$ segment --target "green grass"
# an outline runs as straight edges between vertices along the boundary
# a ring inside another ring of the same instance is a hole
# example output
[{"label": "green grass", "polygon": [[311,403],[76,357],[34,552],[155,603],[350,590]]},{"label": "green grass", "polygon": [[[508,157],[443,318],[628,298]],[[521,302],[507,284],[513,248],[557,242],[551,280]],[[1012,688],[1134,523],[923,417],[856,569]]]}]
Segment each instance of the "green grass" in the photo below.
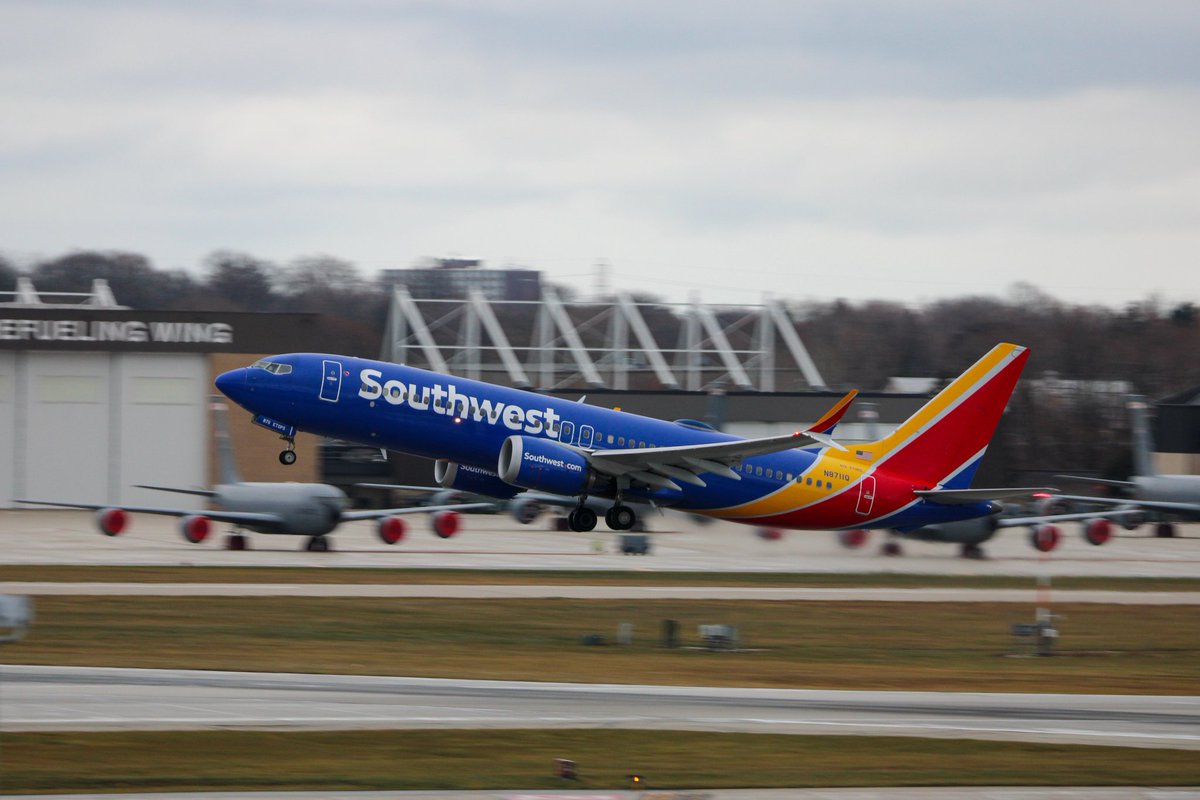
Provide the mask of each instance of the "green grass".
[{"label": "green grass", "polygon": [[[1021,651],[1009,633],[1012,622],[1032,622],[1033,609],[1026,604],[727,601],[482,600],[267,597],[242,598],[45,596],[36,598],[36,622],[24,642],[5,646],[4,660],[10,663],[398,675],[487,679],[850,689],[1166,694],[1200,694],[1200,615],[1188,606],[1143,607],[1088,604],[1056,606],[1061,638],[1054,658],[1011,657]],[[661,648],[658,634],[666,619],[677,620],[685,644],[698,644],[696,626],[710,622],[738,625],[747,653]],[[632,646],[582,646],[581,636],[596,633],[613,640],[620,622],[634,623],[636,634]]]},{"label": "green grass", "polygon": [[[190,566],[186,567],[126,567],[55,565],[0,565],[0,581],[100,582],[289,583],[451,584],[636,585],[693,586],[925,588],[1030,588],[1035,584],[1032,577],[1010,576],[920,575],[881,573],[733,573],[713,572],[512,570],[331,568]],[[1200,591],[1200,578],[1065,576],[1053,578],[1053,586],[1062,589],[1098,589],[1124,591]]]},{"label": "green grass", "polygon": [[[695,788],[847,786],[897,786],[1112,785],[1175,786],[1200,784],[1200,760],[1190,751],[890,737],[826,737],[657,731],[526,730],[480,731],[413,730],[356,732],[268,732],[238,731],[0,734],[5,792],[164,791],[510,789],[594,789],[626,787],[629,773],[643,774],[648,789]],[[555,758],[575,759],[580,773],[577,782],[555,777]]]}]

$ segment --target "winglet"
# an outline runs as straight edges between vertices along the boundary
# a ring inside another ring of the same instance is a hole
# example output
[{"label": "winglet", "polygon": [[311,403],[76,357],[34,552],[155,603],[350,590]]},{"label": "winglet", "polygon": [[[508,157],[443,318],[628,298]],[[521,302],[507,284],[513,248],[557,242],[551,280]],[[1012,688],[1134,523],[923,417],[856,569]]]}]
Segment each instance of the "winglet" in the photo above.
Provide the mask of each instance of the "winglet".
[{"label": "winglet", "polygon": [[804,432],[812,435],[814,433],[828,435],[840,421],[850,406],[857,394],[857,390],[851,390],[828,411],[813,425]]}]

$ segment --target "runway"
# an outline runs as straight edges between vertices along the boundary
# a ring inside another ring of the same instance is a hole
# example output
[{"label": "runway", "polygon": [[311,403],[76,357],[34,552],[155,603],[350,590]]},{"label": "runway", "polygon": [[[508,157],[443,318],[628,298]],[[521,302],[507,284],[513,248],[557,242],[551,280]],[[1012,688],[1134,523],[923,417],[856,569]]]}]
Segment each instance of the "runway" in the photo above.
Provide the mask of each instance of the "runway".
[{"label": "runway", "polygon": [[764,733],[880,735],[1011,740],[1187,749],[1200,749],[1200,697],[829,691],[457,680],[424,678],[23,666],[0,666],[0,699],[4,708],[0,731],[247,728],[251,729],[582,728],[661,729]]},{"label": "runway", "polygon": [[[477,599],[715,600],[925,603],[1031,603],[1039,596],[1033,583],[1026,589],[913,588],[879,588],[849,587],[841,588],[713,586],[651,586],[520,584],[444,584],[282,583],[270,584],[246,583],[8,582],[0,581],[0,594],[60,596],[299,597],[412,598]],[[1200,605],[1200,592],[1142,592],[1091,590],[1056,590],[1050,595],[1056,603],[1074,604],[1078,603],[1132,605]]]}]

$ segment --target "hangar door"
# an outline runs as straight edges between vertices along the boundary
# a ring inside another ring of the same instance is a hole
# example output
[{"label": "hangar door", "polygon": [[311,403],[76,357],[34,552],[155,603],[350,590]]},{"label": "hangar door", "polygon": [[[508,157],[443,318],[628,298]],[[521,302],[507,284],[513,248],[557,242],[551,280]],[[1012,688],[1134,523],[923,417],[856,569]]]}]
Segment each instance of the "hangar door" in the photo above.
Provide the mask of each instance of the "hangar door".
[{"label": "hangar door", "polygon": [[206,363],[203,355],[22,351],[0,355],[0,431],[11,432],[12,449],[0,470],[0,504],[11,507],[13,497],[95,503],[127,503],[188,506],[196,501],[181,495],[166,500],[162,493],[132,488],[137,483],[196,488],[205,484],[207,449],[206,399],[209,392]]}]

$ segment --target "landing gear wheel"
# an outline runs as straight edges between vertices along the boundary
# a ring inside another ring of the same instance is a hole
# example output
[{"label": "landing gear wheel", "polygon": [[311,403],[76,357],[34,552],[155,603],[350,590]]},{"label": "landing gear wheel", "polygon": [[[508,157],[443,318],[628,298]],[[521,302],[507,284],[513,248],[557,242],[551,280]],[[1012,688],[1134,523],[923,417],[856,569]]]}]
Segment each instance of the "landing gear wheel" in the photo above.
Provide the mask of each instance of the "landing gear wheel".
[{"label": "landing gear wheel", "polygon": [[982,560],[986,558],[983,548],[978,544],[963,544],[961,550],[961,554],[963,558],[977,560]]},{"label": "landing gear wheel", "polygon": [[881,546],[881,553],[882,555],[894,557],[903,555],[903,548],[899,542],[889,540]]},{"label": "landing gear wheel", "polygon": [[297,455],[295,451],[288,448],[287,450],[281,451],[278,458],[281,464],[289,466],[295,463],[297,459]]},{"label": "landing gear wheel", "polygon": [[238,533],[229,534],[226,540],[226,549],[233,551],[242,551],[246,549],[246,539],[245,535]]},{"label": "landing gear wheel", "polygon": [[592,530],[596,527],[597,521],[597,514],[589,508],[585,507],[578,507],[570,512],[568,516],[568,524],[571,529],[576,532],[587,532]]},{"label": "landing gear wheel", "polygon": [[329,549],[329,541],[323,536],[315,536],[310,539],[306,545],[306,550],[310,552],[327,552]]},{"label": "landing gear wheel", "polygon": [[605,517],[606,523],[610,529],[619,531],[630,530],[637,520],[635,512],[629,506],[617,504],[613,506],[606,512]]},{"label": "landing gear wheel", "polygon": [[1158,538],[1174,538],[1176,534],[1175,526],[1171,523],[1167,522],[1157,523],[1155,530],[1155,536]]}]

